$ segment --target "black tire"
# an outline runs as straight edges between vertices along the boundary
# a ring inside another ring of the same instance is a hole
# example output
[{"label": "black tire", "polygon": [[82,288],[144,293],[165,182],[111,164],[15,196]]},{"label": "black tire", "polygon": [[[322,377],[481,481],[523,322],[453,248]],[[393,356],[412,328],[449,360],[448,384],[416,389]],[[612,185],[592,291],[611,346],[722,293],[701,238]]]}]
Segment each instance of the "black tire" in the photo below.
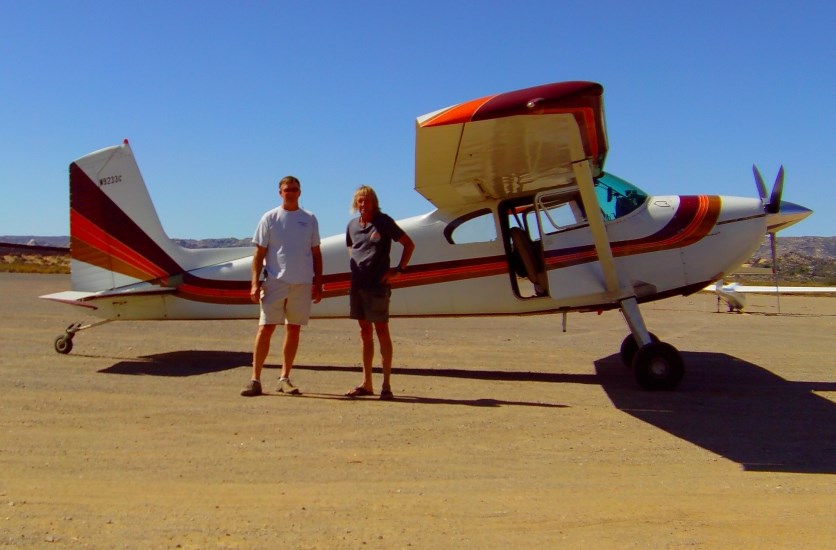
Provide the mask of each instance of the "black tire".
[{"label": "black tire", "polygon": [[[632,368],[632,363],[636,353],[638,351],[639,347],[632,333],[629,333],[622,342],[620,350],[620,356],[622,361],[627,368]],[[649,333],[652,342],[658,342],[659,338],[653,333]]]},{"label": "black tire", "polygon": [[663,342],[652,342],[639,349],[633,359],[632,366],[637,381],[640,387],[646,390],[656,391],[663,390],[674,390],[681,382],[684,375],[684,365],[681,355],[677,349],[671,345]]},{"label": "black tire", "polygon": [[72,338],[66,335],[61,335],[55,339],[54,344],[55,351],[61,354],[69,354],[73,347],[73,343]]}]

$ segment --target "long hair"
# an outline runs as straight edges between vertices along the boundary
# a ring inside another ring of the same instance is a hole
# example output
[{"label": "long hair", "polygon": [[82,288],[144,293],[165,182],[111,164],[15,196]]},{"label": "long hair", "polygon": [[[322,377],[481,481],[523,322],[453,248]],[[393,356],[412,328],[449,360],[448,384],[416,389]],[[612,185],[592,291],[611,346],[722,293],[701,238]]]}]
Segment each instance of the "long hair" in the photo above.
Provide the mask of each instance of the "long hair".
[{"label": "long hair", "polygon": [[351,209],[352,213],[358,212],[358,200],[360,196],[365,196],[371,199],[373,204],[372,209],[374,214],[381,212],[378,198],[374,190],[370,186],[362,185],[355,191]]}]

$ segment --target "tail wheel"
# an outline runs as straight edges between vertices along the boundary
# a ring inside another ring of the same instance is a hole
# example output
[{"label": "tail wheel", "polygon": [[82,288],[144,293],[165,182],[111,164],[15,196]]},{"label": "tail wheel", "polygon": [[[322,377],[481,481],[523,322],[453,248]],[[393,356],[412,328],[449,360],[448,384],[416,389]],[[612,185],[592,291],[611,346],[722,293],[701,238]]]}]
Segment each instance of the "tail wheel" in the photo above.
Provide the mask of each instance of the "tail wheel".
[{"label": "tail wheel", "polygon": [[73,347],[73,342],[71,337],[65,334],[57,337],[54,342],[54,348],[56,352],[63,354],[69,354]]},{"label": "tail wheel", "polygon": [[661,390],[674,390],[680,383],[684,375],[684,365],[681,355],[677,349],[668,343],[656,341],[644,346],[637,351],[633,359],[632,364],[636,379],[640,387],[646,390],[656,391]]},{"label": "tail wheel", "polygon": [[[634,336],[631,333],[626,336],[621,345],[620,354],[621,359],[625,366],[631,368],[634,357],[639,348],[638,344]],[[653,333],[649,333],[652,342],[658,342],[659,338]]]}]

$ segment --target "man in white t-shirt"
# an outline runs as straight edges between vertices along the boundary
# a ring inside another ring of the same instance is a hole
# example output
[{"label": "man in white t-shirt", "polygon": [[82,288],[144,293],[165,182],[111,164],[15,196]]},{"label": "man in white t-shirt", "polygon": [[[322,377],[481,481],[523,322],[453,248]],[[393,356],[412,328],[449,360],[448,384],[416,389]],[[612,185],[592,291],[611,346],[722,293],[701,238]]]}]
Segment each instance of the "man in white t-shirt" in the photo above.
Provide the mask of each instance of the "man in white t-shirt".
[{"label": "man in white t-shirt", "polygon": [[299,391],[290,381],[290,374],[298,347],[301,326],[308,323],[312,303],[319,303],[322,293],[322,261],[318,223],[314,214],[298,206],[301,189],[299,180],[292,176],[287,176],[279,182],[279,193],[282,199],[282,205],[267,212],[262,217],[252,238],[257,250],[253,256],[250,297],[252,301],[261,305],[259,325],[254,344],[252,378],[240,394],[244,396],[256,396],[262,393],[260,378],[264,363],[269,353],[271,338],[278,323],[285,324],[282,370],[277,392],[298,396]]}]

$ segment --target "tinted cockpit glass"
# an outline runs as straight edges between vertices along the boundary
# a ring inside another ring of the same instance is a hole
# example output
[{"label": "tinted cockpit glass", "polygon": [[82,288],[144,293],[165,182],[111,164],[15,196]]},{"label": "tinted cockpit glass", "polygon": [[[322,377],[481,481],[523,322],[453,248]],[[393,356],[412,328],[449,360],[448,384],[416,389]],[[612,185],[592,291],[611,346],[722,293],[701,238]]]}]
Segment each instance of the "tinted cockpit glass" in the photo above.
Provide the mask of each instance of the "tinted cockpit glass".
[{"label": "tinted cockpit glass", "polygon": [[595,180],[595,189],[602,212],[606,220],[612,220],[627,215],[643,204],[647,198],[647,194],[640,189],[626,181],[611,174],[606,173]]}]

